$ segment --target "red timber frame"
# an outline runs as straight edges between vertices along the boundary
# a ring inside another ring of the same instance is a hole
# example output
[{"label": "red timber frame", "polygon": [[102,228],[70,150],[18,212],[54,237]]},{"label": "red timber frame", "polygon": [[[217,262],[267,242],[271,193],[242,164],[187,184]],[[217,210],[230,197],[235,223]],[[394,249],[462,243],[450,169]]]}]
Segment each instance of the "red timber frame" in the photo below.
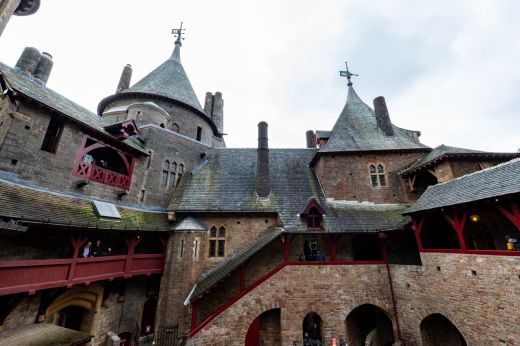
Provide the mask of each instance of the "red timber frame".
[{"label": "red timber frame", "polygon": [[38,290],[59,287],[71,287],[78,284],[89,284],[94,281],[109,280],[120,277],[129,278],[133,276],[159,274],[163,273],[165,261],[166,241],[161,237],[161,241],[165,247],[163,253],[153,254],[135,254],[135,249],[141,240],[142,236],[133,235],[125,238],[128,248],[127,255],[104,256],[91,258],[78,258],[80,250],[87,242],[87,238],[70,236],[69,239],[74,249],[73,258],[61,259],[0,261],[0,296],[24,292],[33,294]]},{"label": "red timber frame", "polygon": [[[460,207],[442,211],[444,217],[455,231],[459,241],[460,249],[426,249],[423,247],[420,235],[423,228],[425,219],[424,215],[416,215],[412,216],[412,227],[414,231],[418,248],[420,252],[431,253],[461,253],[466,254],[489,255],[520,256],[520,251],[486,250],[475,250],[467,249],[464,237],[464,229],[469,213],[469,208],[460,205]],[[515,201],[511,201],[509,205],[509,209],[503,206],[497,205],[494,207],[510,221],[514,224],[518,231],[520,232],[520,210],[518,205]]]},{"label": "red timber frame", "polygon": [[[123,152],[96,139],[87,135],[85,135],[82,140],[80,147],[77,153],[72,174],[72,176],[88,180],[96,181],[105,184],[128,190],[130,189],[131,181],[135,162],[135,158],[131,155]],[[109,148],[117,152],[123,162],[128,173],[127,175],[112,171],[98,166],[94,164],[83,162],[83,157],[91,151],[100,148]],[[94,141],[95,143],[88,146],[85,145],[88,139]]]},{"label": "red timber frame", "polygon": [[277,265],[270,271],[253,283],[247,286],[245,280],[247,273],[247,262],[239,266],[236,270],[240,270],[240,289],[239,293],[227,301],[202,321],[198,323],[199,312],[202,299],[206,294],[219,285],[221,280],[208,290],[191,299],[191,329],[189,335],[191,338],[195,335],[214,319],[243,297],[269,279],[285,267],[290,266],[313,265],[382,265],[387,263],[386,252],[382,252],[384,260],[366,261],[336,261],[336,244],[339,236],[331,234],[324,234],[320,232],[315,233],[320,234],[327,237],[328,242],[331,247],[332,257],[332,261],[289,261],[289,245],[297,234],[282,234],[278,239],[283,251],[283,261]]}]

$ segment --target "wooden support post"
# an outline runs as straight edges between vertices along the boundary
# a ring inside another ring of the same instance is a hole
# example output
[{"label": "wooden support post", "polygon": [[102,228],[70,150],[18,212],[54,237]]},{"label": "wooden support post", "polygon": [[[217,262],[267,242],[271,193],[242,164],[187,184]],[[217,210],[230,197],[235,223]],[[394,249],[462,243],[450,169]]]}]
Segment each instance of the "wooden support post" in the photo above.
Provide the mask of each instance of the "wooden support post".
[{"label": "wooden support post", "polygon": [[467,220],[468,214],[468,210],[464,210],[460,218],[457,210],[453,210],[452,215],[449,215],[445,212],[443,215],[451,226],[454,228],[457,234],[462,251],[465,252],[467,248],[466,249],[466,245],[463,232],[465,224]]},{"label": "wooden support post", "polygon": [[412,228],[414,231],[419,251],[423,250],[422,242],[420,236],[424,223],[425,217],[421,217],[417,218],[418,217],[412,217]]},{"label": "wooden support post", "polygon": [[[88,241],[88,237],[78,238],[69,235],[69,239],[74,249],[71,264],[68,275],[67,280],[69,283],[74,277],[77,264],[77,262],[80,250],[87,242]],[[68,284],[68,287],[70,287],[70,284]]]},{"label": "wooden support post", "polygon": [[192,302],[191,321],[191,331],[194,331],[197,326],[198,322],[199,311],[200,307],[200,301],[198,300],[194,302]]},{"label": "wooden support post", "polygon": [[286,234],[283,235],[284,251],[284,262],[288,262],[289,256],[289,242],[288,235]]},{"label": "wooden support post", "polygon": [[136,246],[140,243],[143,238],[142,236],[133,236],[129,238],[125,238],[125,242],[126,242],[128,248],[127,255],[125,262],[125,269],[124,267],[125,278],[131,277],[131,272],[132,264]]},{"label": "wooden support post", "polygon": [[513,223],[516,227],[519,232],[520,230],[520,211],[518,205],[513,201],[510,206],[510,211],[505,208],[501,206],[497,206],[497,209]]}]

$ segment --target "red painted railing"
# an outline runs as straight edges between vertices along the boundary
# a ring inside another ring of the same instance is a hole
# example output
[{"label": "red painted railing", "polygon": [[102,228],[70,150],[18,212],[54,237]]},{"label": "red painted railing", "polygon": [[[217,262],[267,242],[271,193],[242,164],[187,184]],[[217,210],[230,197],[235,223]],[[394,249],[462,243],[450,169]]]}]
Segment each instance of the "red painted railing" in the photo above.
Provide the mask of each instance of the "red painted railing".
[{"label": "red painted railing", "polygon": [[130,184],[131,180],[130,177],[122,174],[105,169],[92,164],[86,163],[80,161],[75,168],[72,175],[76,177],[95,181],[127,190],[130,188]]},{"label": "red painted railing", "polygon": [[4,295],[25,292],[34,293],[36,290],[81,284],[120,277],[131,277],[137,275],[149,275],[162,273],[164,265],[164,254],[135,254],[131,256],[124,255],[89,258],[80,258],[37,260],[5,261],[0,261],[0,295]]}]

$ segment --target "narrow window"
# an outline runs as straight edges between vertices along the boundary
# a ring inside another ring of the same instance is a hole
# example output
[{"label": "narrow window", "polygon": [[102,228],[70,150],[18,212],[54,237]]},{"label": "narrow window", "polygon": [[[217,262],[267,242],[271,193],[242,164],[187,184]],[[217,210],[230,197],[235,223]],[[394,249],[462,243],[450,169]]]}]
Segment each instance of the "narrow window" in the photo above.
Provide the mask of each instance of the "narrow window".
[{"label": "narrow window", "polygon": [[386,182],[384,168],[382,164],[378,164],[377,169],[379,180],[379,185],[382,186],[386,186]]},{"label": "narrow window", "polygon": [[176,182],[177,186],[180,182],[184,172],[184,165],[181,163],[179,166],[179,170],[178,174],[177,183]]},{"label": "narrow window", "polygon": [[170,176],[169,183],[169,187],[172,188],[175,186],[175,182],[177,167],[177,163],[175,162],[173,162],[171,166]]},{"label": "narrow window", "polygon": [[197,128],[197,132],[196,139],[197,141],[201,141],[202,133],[202,127],[198,126]]},{"label": "narrow window", "polygon": [[45,134],[44,139],[42,143],[41,150],[43,150],[51,153],[55,153],[64,127],[63,121],[55,117],[52,117],[49,124]]},{"label": "narrow window", "polygon": [[224,257],[225,253],[225,227],[220,227],[217,233],[217,229],[214,225],[210,230],[209,251],[209,257]]},{"label": "narrow window", "polygon": [[180,127],[179,129],[179,125],[177,123],[173,123],[171,127],[171,131],[178,133],[179,133]]},{"label": "narrow window", "polygon": [[180,245],[180,254],[179,254],[181,259],[182,259],[184,255],[184,251],[185,241],[183,240],[181,240]]},{"label": "narrow window", "polygon": [[145,198],[146,190],[144,189],[142,189],[140,195],[139,199],[140,199],[141,202],[144,202]]},{"label": "narrow window", "polygon": [[374,165],[370,165],[369,168],[370,175],[372,187],[377,187],[378,185],[376,170],[375,166]]},{"label": "narrow window", "polygon": [[170,162],[167,160],[165,160],[163,164],[162,178],[161,183],[162,186],[166,186],[168,181],[169,172],[170,166]]},{"label": "narrow window", "polygon": [[196,260],[198,259],[199,249],[199,242],[200,244],[198,237],[195,241],[194,239],[194,244],[193,259]]},{"label": "narrow window", "polygon": [[321,228],[321,219],[322,217],[317,209],[318,208],[312,207],[309,212],[307,216],[307,227],[310,229],[317,229]]}]

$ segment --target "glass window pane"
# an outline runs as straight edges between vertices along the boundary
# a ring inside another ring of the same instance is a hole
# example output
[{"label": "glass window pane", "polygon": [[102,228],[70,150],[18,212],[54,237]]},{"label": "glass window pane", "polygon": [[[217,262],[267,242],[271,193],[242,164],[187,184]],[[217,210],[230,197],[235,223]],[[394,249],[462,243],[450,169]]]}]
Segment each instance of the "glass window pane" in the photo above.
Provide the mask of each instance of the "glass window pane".
[{"label": "glass window pane", "polygon": [[180,164],[179,171],[181,174],[183,173],[184,169],[184,165],[182,164]]},{"label": "glass window pane", "polygon": [[377,179],[377,175],[371,175],[371,182],[373,187],[377,187],[378,185]]},{"label": "glass window pane", "polygon": [[384,173],[384,169],[382,165],[380,163],[377,167],[378,173]]},{"label": "glass window pane", "polygon": [[370,173],[375,173],[376,172],[375,167],[374,165],[370,165],[369,168]]},{"label": "glass window pane", "polygon": [[170,187],[174,187],[175,185],[175,175],[177,174],[173,173],[170,175],[169,186]]},{"label": "glass window pane", "polygon": [[218,255],[219,257],[223,257],[224,255],[224,251],[225,241],[223,240],[219,240],[218,243]]},{"label": "glass window pane", "polygon": [[209,247],[209,257],[215,257],[216,255],[216,241],[214,240],[210,240]]},{"label": "glass window pane", "polygon": [[178,163],[174,162],[172,164],[172,171],[175,172],[177,171],[177,164]]},{"label": "glass window pane", "polygon": [[169,170],[169,166],[170,164],[168,160],[166,160],[165,162],[164,160],[163,166],[163,170],[167,170],[167,171]]},{"label": "glass window pane", "polygon": [[225,229],[224,227],[220,227],[218,234],[219,237],[225,237]]},{"label": "glass window pane", "polygon": [[166,186],[167,184],[168,175],[168,171],[163,171],[162,178],[162,186]]},{"label": "glass window pane", "polygon": [[217,235],[217,231],[216,227],[212,227],[210,231],[210,237],[216,237]]},{"label": "glass window pane", "polygon": [[379,175],[380,185],[382,186],[386,186],[386,180],[384,175]]}]

